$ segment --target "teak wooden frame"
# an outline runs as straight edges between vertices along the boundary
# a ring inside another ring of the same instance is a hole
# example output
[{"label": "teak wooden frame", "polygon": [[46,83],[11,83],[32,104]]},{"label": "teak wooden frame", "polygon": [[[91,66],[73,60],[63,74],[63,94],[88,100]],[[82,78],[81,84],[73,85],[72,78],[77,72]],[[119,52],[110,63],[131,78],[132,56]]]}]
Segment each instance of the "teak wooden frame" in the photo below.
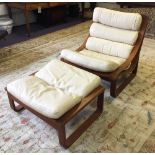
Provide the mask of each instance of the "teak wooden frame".
[{"label": "teak wooden frame", "polygon": [[[110,87],[110,92],[111,96],[116,97],[120,94],[120,93],[128,84],[136,75],[138,66],[139,56],[141,48],[143,42],[144,36],[148,21],[148,19],[146,16],[142,15],[142,22],[138,37],[133,49],[130,55],[126,61],[118,68],[115,71],[106,73],[102,72],[100,72],[85,68],[71,62],[63,58],[61,58],[62,61],[80,68],[88,71],[89,72],[93,73],[99,76],[103,79],[109,82],[110,82],[111,86]],[[84,49],[86,46],[87,39],[88,39],[90,35],[88,35],[88,36],[81,46],[76,50],[78,52]],[[122,84],[117,85],[117,83],[120,77],[124,77],[126,76],[129,75],[120,83]]]},{"label": "teak wooden frame", "polygon": [[[81,102],[75,106],[70,110],[58,119],[54,119],[46,117],[28,106],[21,101],[10,93],[5,87],[5,89],[7,92],[8,97],[10,105],[10,106],[14,111],[19,112],[25,109],[27,109],[50,125],[56,129],[58,133],[59,143],[65,148],[67,148],[74,143],[87,128],[100,116],[103,110],[104,98],[104,89],[100,86],[95,89],[88,95],[84,98],[83,98]],[[76,129],[70,136],[66,138],[66,136],[65,125],[81,111],[95,99],[96,97],[97,99],[97,107],[95,111]],[[17,102],[19,105],[16,106],[14,102]]]}]

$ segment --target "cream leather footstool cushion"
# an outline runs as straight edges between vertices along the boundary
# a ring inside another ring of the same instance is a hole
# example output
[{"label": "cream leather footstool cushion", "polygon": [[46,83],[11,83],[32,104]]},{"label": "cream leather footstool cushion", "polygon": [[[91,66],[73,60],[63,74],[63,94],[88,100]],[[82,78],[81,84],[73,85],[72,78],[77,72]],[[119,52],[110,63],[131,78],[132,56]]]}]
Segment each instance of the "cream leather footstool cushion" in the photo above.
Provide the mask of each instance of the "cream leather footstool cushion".
[{"label": "cream leather footstool cushion", "polygon": [[93,74],[78,68],[71,65],[65,63],[59,60],[55,59],[50,62],[38,72],[34,75],[37,77],[45,81],[49,84],[57,88],[59,88],[65,92],[67,92],[71,94],[83,97],[87,96],[88,94],[100,85],[101,81],[100,77],[97,76]]},{"label": "cream leather footstool cushion", "polygon": [[61,116],[70,109],[78,103],[80,102],[81,98],[82,97],[70,94],[67,93],[58,88],[56,88],[47,84],[46,82],[34,76],[27,76],[29,77],[22,78],[15,81],[7,85],[7,89],[10,93],[21,101],[28,106],[33,109],[47,117],[55,119],[59,118]]},{"label": "cream leather footstool cushion", "polygon": [[26,105],[31,108],[43,115],[50,118],[57,119],[59,118],[69,110],[72,108],[82,100],[82,98],[86,96],[97,87],[100,85],[101,79],[97,76],[88,72],[82,70],[62,62],[58,60],[53,60],[49,63],[33,76],[29,76],[15,81],[7,85],[7,91]]}]

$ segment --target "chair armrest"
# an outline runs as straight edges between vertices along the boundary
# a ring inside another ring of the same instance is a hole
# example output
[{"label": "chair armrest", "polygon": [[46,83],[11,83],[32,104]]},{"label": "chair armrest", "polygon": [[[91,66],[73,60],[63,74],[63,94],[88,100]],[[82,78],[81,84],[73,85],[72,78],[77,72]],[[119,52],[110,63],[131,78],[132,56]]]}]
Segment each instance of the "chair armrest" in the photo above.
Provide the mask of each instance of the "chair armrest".
[{"label": "chair armrest", "polygon": [[140,48],[134,48],[129,57],[118,69],[118,71],[119,73],[129,68],[129,66],[133,64],[137,59],[138,61],[140,50]]},{"label": "chair armrest", "polygon": [[113,79],[115,79],[117,77],[123,72],[128,69],[129,66],[137,63],[139,58],[139,55],[143,41],[146,29],[148,22],[148,18],[146,16],[142,15],[143,19],[143,22],[141,26],[141,32],[140,30],[139,35],[136,43],[128,59],[116,70],[114,76],[113,74]]},{"label": "chair armrest", "polygon": [[88,35],[81,46],[75,50],[78,52],[84,49],[88,38],[89,38],[90,35]]}]

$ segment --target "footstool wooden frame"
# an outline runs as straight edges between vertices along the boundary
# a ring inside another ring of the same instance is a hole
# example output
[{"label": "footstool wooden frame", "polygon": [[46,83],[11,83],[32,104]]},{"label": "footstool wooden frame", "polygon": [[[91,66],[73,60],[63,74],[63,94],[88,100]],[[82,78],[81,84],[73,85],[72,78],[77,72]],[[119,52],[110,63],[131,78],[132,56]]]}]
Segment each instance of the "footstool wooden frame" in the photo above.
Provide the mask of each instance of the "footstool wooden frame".
[{"label": "footstool wooden frame", "polygon": [[[18,99],[6,90],[8,89],[6,87],[5,90],[7,91],[9,102],[11,107],[14,111],[19,112],[25,109],[29,110],[30,111],[44,121],[56,129],[58,133],[59,143],[65,148],[67,148],[74,143],[87,128],[100,116],[103,110],[104,94],[104,90],[102,86],[100,86],[95,89],[88,95],[84,98],[82,100],[79,104],[76,105],[70,110],[58,119],[54,119],[46,117],[23,103],[23,102]],[[65,125],[75,116],[83,109],[97,97],[98,98],[97,101],[97,107],[95,111],[95,112],[92,113],[89,118],[86,119],[70,136],[66,138],[66,136]],[[15,103],[16,101],[19,105],[16,106]]]}]

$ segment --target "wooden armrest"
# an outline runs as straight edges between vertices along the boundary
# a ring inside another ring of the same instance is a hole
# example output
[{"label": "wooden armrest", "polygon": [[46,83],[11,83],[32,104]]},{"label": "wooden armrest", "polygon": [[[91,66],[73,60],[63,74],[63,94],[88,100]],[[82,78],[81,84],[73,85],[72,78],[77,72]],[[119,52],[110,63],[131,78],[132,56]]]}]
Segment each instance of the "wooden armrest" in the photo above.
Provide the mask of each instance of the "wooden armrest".
[{"label": "wooden armrest", "polygon": [[144,36],[148,21],[148,18],[147,17],[143,15],[143,20],[145,21],[143,25],[142,23],[141,32],[140,30],[139,35],[135,45],[128,59],[116,70],[115,75],[113,75],[114,80],[119,74],[120,74],[127,69],[128,69],[129,66],[135,64],[133,63],[137,63],[139,58],[139,54],[141,49],[141,44],[142,46]]},{"label": "wooden armrest", "polygon": [[88,35],[82,45],[78,48],[75,50],[78,52],[84,49],[88,38],[89,38],[90,35]]}]

